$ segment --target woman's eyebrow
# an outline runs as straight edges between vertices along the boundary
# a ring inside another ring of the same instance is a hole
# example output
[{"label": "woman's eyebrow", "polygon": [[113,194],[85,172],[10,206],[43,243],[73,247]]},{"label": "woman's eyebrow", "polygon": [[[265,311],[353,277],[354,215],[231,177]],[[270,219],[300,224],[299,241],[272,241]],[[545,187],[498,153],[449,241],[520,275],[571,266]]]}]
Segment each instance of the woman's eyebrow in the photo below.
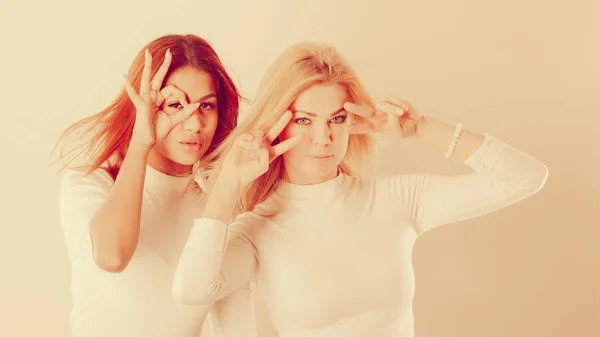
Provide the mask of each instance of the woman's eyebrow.
[{"label": "woman's eyebrow", "polygon": [[[292,112],[297,113],[304,113],[308,115],[313,117],[317,117],[317,114],[314,113],[301,110],[291,110]],[[330,117],[331,116],[338,114],[338,113],[343,111],[345,110],[343,107],[332,113],[331,113]]]}]

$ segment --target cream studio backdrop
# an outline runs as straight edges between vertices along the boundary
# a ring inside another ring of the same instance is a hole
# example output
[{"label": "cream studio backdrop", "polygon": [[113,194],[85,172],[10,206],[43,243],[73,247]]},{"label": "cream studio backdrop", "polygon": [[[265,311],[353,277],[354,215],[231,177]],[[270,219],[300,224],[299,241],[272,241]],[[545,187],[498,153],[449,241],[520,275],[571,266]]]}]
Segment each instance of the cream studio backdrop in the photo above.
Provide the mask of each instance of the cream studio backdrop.
[{"label": "cream studio backdrop", "polygon": [[[119,2],[85,3],[60,0],[34,3],[2,2],[0,16],[2,43],[2,105],[0,139],[4,147],[2,202],[4,220],[0,259],[4,270],[0,295],[2,314],[0,336],[68,336],[69,290],[69,266],[58,216],[56,167],[48,168],[50,152],[61,130],[70,123],[103,108],[121,88],[120,74],[125,72],[136,51],[152,38],[169,33],[194,33],[209,40],[230,70],[245,97],[251,98],[265,69],[284,48],[298,41],[311,40],[335,44],[353,64],[376,100],[392,93],[405,98],[427,114],[450,123],[462,122],[466,128],[491,133],[540,159],[550,168],[550,178],[542,191],[526,201],[485,217],[436,229],[420,238],[415,248],[414,263],[417,282],[415,306],[416,336],[523,336],[532,337],[597,336],[600,313],[598,282],[600,247],[598,223],[600,155],[598,149],[600,116],[596,101],[600,84],[600,23],[600,5],[593,1],[527,1],[483,2],[471,0],[410,2],[406,1],[221,1]],[[417,144],[409,141],[389,143],[382,150],[379,173],[420,170],[428,172],[462,172],[467,168],[450,163]],[[266,319],[264,303],[256,302],[261,336],[275,336]]]}]

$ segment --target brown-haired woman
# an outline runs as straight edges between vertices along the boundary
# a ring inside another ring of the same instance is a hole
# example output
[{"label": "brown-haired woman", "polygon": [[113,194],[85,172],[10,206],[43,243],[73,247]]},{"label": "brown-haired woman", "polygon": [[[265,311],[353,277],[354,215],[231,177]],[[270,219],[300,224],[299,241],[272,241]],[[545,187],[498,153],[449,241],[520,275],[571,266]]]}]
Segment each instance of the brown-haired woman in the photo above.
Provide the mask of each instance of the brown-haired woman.
[{"label": "brown-haired woman", "polygon": [[[186,239],[195,214],[201,211],[202,179],[194,179],[192,168],[224,140],[236,126],[240,94],[216,53],[207,41],[195,35],[165,35],[147,44],[136,56],[125,79],[125,88],[110,105],[103,110],[70,126],[60,138],[58,143],[76,147],[67,153],[61,152],[61,158],[70,166],[62,178],[60,189],[60,219],[65,235],[72,272],[71,284],[73,303],[70,319],[73,336],[172,337],[199,337],[209,311],[211,319],[212,333],[205,329],[203,336],[232,333],[227,327],[253,331],[249,291],[244,289],[217,303],[211,312],[212,305],[188,306],[175,303],[171,291],[173,272]],[[69,135],[82,135],[89,138],[85,141],[66,141]],[[72,165],[77,158],[84,158],[80,165]],[[235,320],[235,324],[227,324],[228,320]]]}]

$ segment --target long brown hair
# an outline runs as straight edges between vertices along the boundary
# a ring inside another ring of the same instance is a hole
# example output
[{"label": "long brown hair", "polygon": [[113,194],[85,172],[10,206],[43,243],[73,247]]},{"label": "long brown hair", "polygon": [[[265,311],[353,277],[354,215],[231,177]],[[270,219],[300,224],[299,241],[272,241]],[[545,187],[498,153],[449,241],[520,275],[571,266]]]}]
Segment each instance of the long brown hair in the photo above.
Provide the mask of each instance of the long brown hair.
[{"label": "long brown hair", "polygon": [[[213,48],[205,39],[192,34],[182,35],[170,34],[158,38],[150,42],[140,50],[134,59],[128,71],[128,77],[134,88],[139,91],[145,59],[144,56],[146,48],[151,54],[153,60],[151,70],[153,76],[164,61],[165,52],[169,49],[172,56],[172,60],[167,77],[173,72],[180,68],[188,66],[210,73],[217,89],[218,101],[218,125],[213,139],[206,155],[210,154],[237,127],[239,105],[241,96],[237,88]],[[71,164],[75,160],[87,152],[87,157],[81,165],[74,167],[89,173],[101,167],[105,168],[115,180],[123,161],[132,135],[135,118],[135,107],[123,88],[112,103],[98,113],[82,119],[69,126],[59,137],[55,149],[62,143],[59,159],[64,161],[63,169]],[[77,139],[66,141],[66,136],[75,135]],[[66,144],[74,147],[65,153],[64,148]],[[88,139],[83,141],[82,136]]]}]

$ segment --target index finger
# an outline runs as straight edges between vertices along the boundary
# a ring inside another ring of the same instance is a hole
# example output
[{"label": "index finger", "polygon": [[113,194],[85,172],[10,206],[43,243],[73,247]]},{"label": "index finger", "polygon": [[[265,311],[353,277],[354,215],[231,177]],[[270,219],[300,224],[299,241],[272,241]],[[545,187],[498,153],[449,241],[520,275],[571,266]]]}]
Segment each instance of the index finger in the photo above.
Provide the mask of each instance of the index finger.
[{"label": "index finger", "polygon": [[304,134],[300,134],[300,135],[290,138],[272,147],[270,153],[270,157],[269,161],[272,162],[275,158],[288,151],[295,146],[304,138]]},{"label": "index finger", "polygon": [[163,63],[154,76],[151,85],[152,89],[158,91],[161,87],[165,77],[169,69],[171,63],[172,57],[170,51],[170,49],[168,49],[165,54],[165,57]]},{"label": "index finger", "polygon": [[141,81],[140,86],[140,96],[143,96],[142,97],[149,92],[150,88],[150,79],[152,63],[152,57],[148,49],[146,49],[145,54],[145,63],[143,68]]},{"label": "index finger", "polygon": [[287,125],[291,119],[293,114],[288,109],[268,132],[266,136],[266,138],[268,142],[268,144],[271,144],[280,134]]},{"label": "index finger", "polygon": [[374,117],[375,113],[375,109],[372,108],[367,106],[363,106],[350,102],[345,102],[343,106],[345,110],[351,113],[359,115],[366,118],[370,118]]}]

